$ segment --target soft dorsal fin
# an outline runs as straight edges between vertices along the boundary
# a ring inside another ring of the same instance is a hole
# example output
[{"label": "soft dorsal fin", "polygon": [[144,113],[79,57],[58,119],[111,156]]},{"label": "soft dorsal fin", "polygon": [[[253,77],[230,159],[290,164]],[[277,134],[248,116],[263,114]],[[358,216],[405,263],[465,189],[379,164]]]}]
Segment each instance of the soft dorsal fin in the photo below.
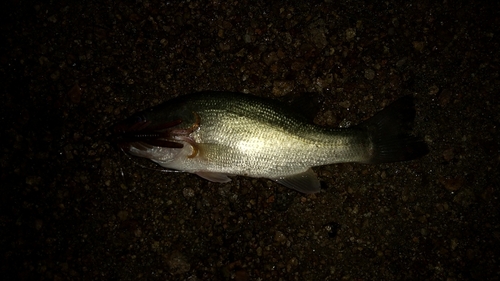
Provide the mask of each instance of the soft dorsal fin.
[{"label": "soft dorsal fin", "polygon": [[323,100],[322,96],[314,93],[304,92],[306,93],[297,93],[289,94],[285,96],[279,100],[286,102],[290,107],[294,113],[299,114],[312,124],[315,119],[318,112],[322,111],[321,107],[323,103]]},{"label": "soft dorsal fin", "polygon": [[291,175],[285,177],[273,178],[273,180],[287,187],[298,191],[307,194],[316,193],[320,191],[321,184],[317,178],[315,173],[309,168],[308,170],[302,173]]}]

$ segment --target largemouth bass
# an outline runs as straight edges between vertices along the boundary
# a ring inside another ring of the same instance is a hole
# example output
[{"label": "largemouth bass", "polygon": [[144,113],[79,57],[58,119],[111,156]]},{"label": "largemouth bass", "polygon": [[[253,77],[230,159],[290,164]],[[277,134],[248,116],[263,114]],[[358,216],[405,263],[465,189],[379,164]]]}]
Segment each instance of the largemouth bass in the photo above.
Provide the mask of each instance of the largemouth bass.
[{"label": "largemouth bass", "polygon": [[305,118],[279,102],[240,93],[220,92],[200,92],[179,97],[160,105],[137,114],[115,126],[115,138],[122,149],[133,155],[150,159],[161,166],[170,169],[192,173],[214,182],[230,182],[229,175],[239,175],[260,178],[268,178],[288,187],[304,193],[315,193],[320,191],[320,183],[311,167],[343,162],[380,163],[412,160],[425,155],[428,151],[427,145],[421,138],[410,135],[410,131],[415,115],[414,103],[412,96],[406,96],[396,101],[370,119],[350,128],[326,128],[311,123]]}]

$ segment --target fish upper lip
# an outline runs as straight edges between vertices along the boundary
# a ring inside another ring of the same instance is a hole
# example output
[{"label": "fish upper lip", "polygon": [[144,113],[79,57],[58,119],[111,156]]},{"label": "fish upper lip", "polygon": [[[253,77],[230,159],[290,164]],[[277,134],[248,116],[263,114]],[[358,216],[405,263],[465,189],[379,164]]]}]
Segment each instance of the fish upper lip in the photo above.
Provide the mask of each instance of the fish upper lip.
[{"label": "fish upper lip", "polygon": [[128,127],[123,121],[121,122],[113,125],[110,129],[111,133],[107,136],[107,140],[111,143],[115,145],[122,146],[121,144],[127,143],[127,142],[124,138],[124,134],[126,134],[127,130],[126,128]]},{"label": "fish upper lip", "polygon": [[122,133],[113,132],[107,136],[107,141],[114,145],[116,145],[123,149],[123,144],[127,143],[124,141]]}]

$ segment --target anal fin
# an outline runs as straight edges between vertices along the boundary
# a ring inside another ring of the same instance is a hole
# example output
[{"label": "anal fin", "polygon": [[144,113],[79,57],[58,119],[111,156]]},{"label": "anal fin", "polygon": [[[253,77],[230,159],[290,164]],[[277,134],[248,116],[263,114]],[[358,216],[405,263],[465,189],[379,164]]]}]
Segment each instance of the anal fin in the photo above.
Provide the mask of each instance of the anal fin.
[{"label": "anal fin", "polygon": [[321,188],[321,185],[315,173],[309,168],[307,171],[297,174],[271,179],[287,187],[298,191],[306,194],[310,194],[319,192]]}]

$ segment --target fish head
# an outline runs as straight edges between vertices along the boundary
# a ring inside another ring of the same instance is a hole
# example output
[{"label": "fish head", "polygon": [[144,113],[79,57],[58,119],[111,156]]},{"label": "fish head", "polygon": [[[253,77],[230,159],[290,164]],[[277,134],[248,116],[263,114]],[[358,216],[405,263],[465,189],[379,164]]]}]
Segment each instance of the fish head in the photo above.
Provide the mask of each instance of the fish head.
[{"label": "fish head", "polygon": [[137,114],[115,125],[112,130],[112,141],[120,148],[124,151],[135,156],[147,158],[160,164],[169,162],[182,156],[193,157],[197,154],[196,143],[190,135],[199,128],[200,120],[198,115],[192,111],[189,115],[155,109],[145,111]]}]

